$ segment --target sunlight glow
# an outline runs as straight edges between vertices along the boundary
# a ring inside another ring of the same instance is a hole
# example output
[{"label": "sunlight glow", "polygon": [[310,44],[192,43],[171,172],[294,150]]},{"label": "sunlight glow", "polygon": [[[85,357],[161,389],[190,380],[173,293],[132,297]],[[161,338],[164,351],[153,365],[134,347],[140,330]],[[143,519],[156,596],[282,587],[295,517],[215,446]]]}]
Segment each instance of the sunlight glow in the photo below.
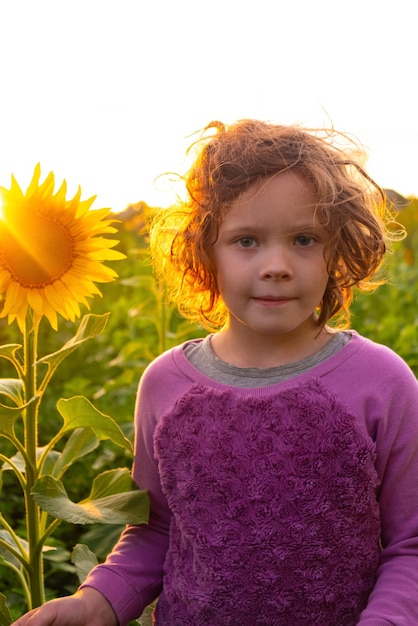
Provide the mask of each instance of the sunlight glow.
[{"label": "sunlight glow", "polygon": [[112,225],[113,219],[109,217],[110,209],[104,209],[88,212],[95,197],[82,201],[80,200],[81,190],[70,200],[66,200],[66,183],[54,194],[55,178],[53,171],[40,184],[40,166],[38,162],[25,195],[13,175],[10,191],[0,187],[3,203],[3,218],[0,223],[0,292],[5,295],[5,302],[0,314],[0,318],[7,316],[9,325],[17,319],[19,326],[23,330],[28,309],[32,309],[35,314],[34,323],[38,324],[43,316],[47,317],[54,331],[58,328],[57,313],[72,322],[81,315],[80,303],[89,308],[88,298],[101,293],[96,284],[111,282],[118,276],[115,271],[101,262],[122,259],[125,255],[111,249],[118,241],[101,236],[116,232]]},{"label": "sunlight glow", "polygon": [[42,216],[29,217],[23,222],[14,223],[6,222],[9,235],[3,245],[4,261],[19,279],[20,284],[30,287],[41,288],[59,279],[71,269],[74,255],[73,246],[70,236],[60,224],[53,220],[46,219]]}]

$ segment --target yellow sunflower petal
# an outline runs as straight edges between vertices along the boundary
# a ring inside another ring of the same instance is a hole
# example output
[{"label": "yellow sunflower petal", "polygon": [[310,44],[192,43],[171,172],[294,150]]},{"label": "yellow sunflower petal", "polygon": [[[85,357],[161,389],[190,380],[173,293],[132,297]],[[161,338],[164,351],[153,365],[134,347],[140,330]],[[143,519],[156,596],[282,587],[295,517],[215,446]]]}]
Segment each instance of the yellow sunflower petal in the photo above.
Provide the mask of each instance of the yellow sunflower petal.
[{"label": "yellow sunflower petal", "polygon": [[12,174],[11,181],[11,190],[10,190],[13,195],[15,195],[17,200],[25,198],[24,197],[24,195],[14,176]]},{"label": "yellow sunflower petal", "polygon": [[37,289],[31,289],[27,291],[27,296],[28,304],[38,315],[42,317],[44,310],[44,306],[45,298],[41,296]]},{"label": "yellow sunflower petal", "polygon": [[61,290],[56,288],[57,283],[45,286],[44,295],[47,302],[50,307],[56,311],[60,308],[61,304],[61,299],[62,295]]},{"label": "yellow sunflower petal", "polygon": [[0,314],[0,318],[7,317],[9,325],[14,319],[18,319],[20,329],[25,322],[28,306],[25,291],[21,289],[18,285],[11,283],[5,294],[5,299],[3,308]]},{"label": "yellow sunflower petal", "polygon": [[29,197],[37,190],[39,189],[39,183],[41,172],[40,163],[38,163],[35,167],[33,176],[26,193],[26,196]]},{"label": "yellow sunflower petal", "polygon": [[56,310],[50,307],[47,307],[49,308],[45,310],[45,315],[50,323],[51,327],[56,331],[58,330],[58,318]]},{"label": "yellow sunflower petal", "polygon": [[14,314],[10,314],[8,317],[8,323],[9,325],[13,323],[16,320],[18,324],[19,328],[22,333],[24,332],[25,320],[26,319]]},{"label": "yellow sunflower petal", "polygon": [[83,285],[82,285],[75,275],[73,276],[64,276],[62,279],[62,283],[71,293],[75,289],[77,289],[78,299],[81,302],[85,303],[85,298],[90,297],[94,295],[102,295],[100,291],[88,275],[84,276]]},{"label": "yellow sunflower petal", "polygon": [[96,198],[96,196],[93,196],[83,201],[80,201],[81,193],[81,188],[79,187],[76,195],[71,202],[77,202],[77,219],[88,213],[89,210]]}]

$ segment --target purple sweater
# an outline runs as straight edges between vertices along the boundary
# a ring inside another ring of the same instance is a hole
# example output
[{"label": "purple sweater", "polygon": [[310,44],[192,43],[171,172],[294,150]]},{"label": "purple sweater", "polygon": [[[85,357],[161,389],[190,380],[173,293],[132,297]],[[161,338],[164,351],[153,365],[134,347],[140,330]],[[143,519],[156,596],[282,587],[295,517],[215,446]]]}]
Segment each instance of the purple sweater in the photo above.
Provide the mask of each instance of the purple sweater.
[{"label": "purple sweater", "polygon": [[418,622],[418,383],[409,368],[396,354],[353,333],[353,339],[339,352],[307,372],[284,382],[256,389],[230,387],[207,378],[188,362],[181,345],[163,354],[148,367],[141,380],[137,403],[134,478],[150,494],[152,514],[148,526],[129,526],[105,563],[95,568],[84,584],[100,590],[110,601],[122,626],[141,614],[146,605],[158,596],[156,626],[412,626]]}]

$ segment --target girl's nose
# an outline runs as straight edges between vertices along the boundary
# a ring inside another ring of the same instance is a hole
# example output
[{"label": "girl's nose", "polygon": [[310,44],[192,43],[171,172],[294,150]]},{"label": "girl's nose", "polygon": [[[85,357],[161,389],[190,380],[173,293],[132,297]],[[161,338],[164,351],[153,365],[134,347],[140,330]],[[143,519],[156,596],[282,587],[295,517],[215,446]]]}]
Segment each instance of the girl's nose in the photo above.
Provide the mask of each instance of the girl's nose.
[{"label": "girl's nose", "polygon": [[269,250],[263,255],[263,259],[261,267],[261,275],[264,280],[287,280],[291,278],[293,274],[289,253],[280,246],[273,249]]}]

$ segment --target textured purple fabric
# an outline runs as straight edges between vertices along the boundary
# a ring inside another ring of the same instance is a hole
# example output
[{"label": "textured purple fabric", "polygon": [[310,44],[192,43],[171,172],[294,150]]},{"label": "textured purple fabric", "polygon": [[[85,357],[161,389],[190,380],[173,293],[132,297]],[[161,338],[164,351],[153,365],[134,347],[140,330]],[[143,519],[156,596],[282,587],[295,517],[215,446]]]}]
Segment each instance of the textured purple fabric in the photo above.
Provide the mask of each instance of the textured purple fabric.
[{"label": "textured purple fabric", "polygon": [[[352,332],[352,340],[336,354],[294,379],[257,389],[235,388],[212,380],[191,366],[181,345],[159,356],[142,375],[137,399],[134,480],[150,493],[151,513],[149,525],[129,526],[106,561],[91,572],[84,584],[98,589],[110,602],[122,626],[140,615],[149,603],[160,595],[157,626],[176,625],[291,626],[412,626],[418,624],[418,383],[408,366],[393,352]],[[376,554],[378,514],[380,510],[380,555]],[[359,618],[358,611],[365,602],[371,585],[373,589]]]},{"label": "textured purple fabric", "polygon": [[320,625],[351,626],[357,622],[375,582],[379,556],[380,523],[376,492],[378,481],[374,465],[375,446],[354,421],[317,380],[266,399],[237,399],[232,392],[217,392],[197,385],[180,399],[174,411],[162,419],[155,435],[162,487],[173,515],[163,594],[158,602],[157,623],[162,626],[179,626],[252,624],[262,626],[291,624],[295,626]]}]

